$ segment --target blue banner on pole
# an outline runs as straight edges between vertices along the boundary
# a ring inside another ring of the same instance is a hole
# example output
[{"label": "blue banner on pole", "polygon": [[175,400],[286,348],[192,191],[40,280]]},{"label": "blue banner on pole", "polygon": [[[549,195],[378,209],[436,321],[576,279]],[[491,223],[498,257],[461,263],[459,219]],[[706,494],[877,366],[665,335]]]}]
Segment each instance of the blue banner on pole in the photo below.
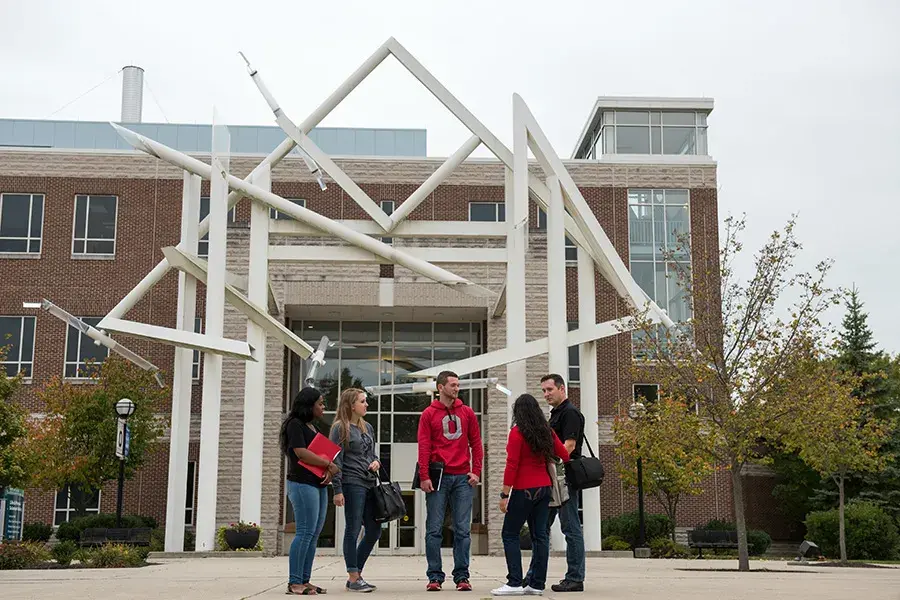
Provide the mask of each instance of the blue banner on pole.
[{"label": "blue banner on pole", "polygon": [[125,459],[129,456],[130,446],[130,428],[126,423],[125,428],[124,454]]}]

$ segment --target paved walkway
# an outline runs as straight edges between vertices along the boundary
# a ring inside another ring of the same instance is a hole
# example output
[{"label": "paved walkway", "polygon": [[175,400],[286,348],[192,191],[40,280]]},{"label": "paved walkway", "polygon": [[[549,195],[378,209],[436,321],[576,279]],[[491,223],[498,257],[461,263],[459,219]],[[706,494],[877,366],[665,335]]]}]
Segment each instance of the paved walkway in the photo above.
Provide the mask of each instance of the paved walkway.
[{"label": "paved walkway", "polygon": [[[900,600],[900,569],[861,569],[789,567],[783,561],[752,562],[752,567],[789,572],[719,572],[714,569],[736,569],[736,561],[710,560],[651,560],[588,558],[588,577],[585,594],[558,594],[547,591],[545,598],[594,598],[608,600],[652,599],[681,600],[744,600],[813,598],[817,600]],[[184,559],[160,561],[145,568],[113,570],[84,570],[0,571],[0,600],[61,598],[150,600],[169,599],[237,600],[247,598],[283,598],[286,581],[286,557],[272,558]],[[380,588],[368,598],[411,599],[436,597],[424,592],[425,557],[372,557],[365,577]],[[490,597],[490,590],[505,581],[504,558],[477,556],[471,566],[474,593],[464,596],[473,600]],[[346,579],[341,558],[320,556],[316,561],[313,582],[329,589],[328,598],[358,596],[342,590]],[[552,580],[559,580],[564,570],[564,560],[553,557],[550,570]],[[450,587],[437,597],[456,597],[457,592]]]}]

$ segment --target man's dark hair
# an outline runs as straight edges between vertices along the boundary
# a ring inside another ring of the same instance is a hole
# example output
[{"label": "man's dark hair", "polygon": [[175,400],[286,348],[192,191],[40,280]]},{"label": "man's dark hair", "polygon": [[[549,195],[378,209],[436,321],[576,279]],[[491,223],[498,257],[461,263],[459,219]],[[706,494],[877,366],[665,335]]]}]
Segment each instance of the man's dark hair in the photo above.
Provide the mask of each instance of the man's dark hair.
[{"label": "man's dark hair", "polygon": [[561,388],[565,386],[565,382],[563,378],[558,374],[552,373],[546,375],[541,378],[540,382],[543,383],[547,381],[552,380],[555,384],[557,388]]},{"label": "man's dark hair", "polygon": [[460,377],[456,373],[448,370],[447,371],[443,371],[438,374],[436,381],[436,385],[446,385],[449,377],[453,377],[458,379]]}]

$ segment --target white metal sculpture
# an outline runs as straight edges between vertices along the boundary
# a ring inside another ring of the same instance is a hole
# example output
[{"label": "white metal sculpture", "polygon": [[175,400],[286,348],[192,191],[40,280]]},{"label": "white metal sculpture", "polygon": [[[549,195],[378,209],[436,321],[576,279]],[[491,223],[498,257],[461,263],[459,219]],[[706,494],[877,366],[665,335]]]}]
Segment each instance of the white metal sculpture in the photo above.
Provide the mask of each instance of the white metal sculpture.
[{"label": "white metal sculpture", "polygon": [[[469,382],[478,387],[496,386],[511,399],[525,391],[526,359],[549,352],[551,369],[565,372],[568,345],[582,346],[582,400],[590,439],[597,441],[596,341],[632,326],[629,319],[596,324],[594,316],[594,272],[596,268],[630,306],[647,308],[652,319],[671,327],[670,318],[644,294],[631,275],[520,96],[514,95],[514,149],[510,151],[398,42],[391,37],[298,126],[284,112],[255,69],[246,62],[251,77],[288,137],[243,180],[229,174],[223,128],[215,127],[211,165],[120,126],[111,124],[133,147],[185,170],[181,241],[177,247],[164,249],[165,257],[103,320],[98,328],[176,345],[166,536],[166,551],[180,551],[183,541],[182,523],[190,414],[190,349],[205,352],[200,471],[196,550],[212,550],[215,530],[221,356],[226,355],[246,359],[241,519],[258,522],[260,512],[265,348],[268,334],[316,367],[324,363],[324,348],[315,351],[267,313],[272,300],[267,275],[270,261],[382,262],[402,265],[422,277],[484,300],[493,317],[507,315],[507,347],[412,374],[425,380],[409,388],[431,388],[438,371],[449,368],[462,375],[507,365],[507,387],[494,378]],[[473,133],[390,217],[324,152],[307,135],[388,56],[392,55]],[[483,143],[506,168],[506,224],[408,222],[404,219]],[[527,247],[528,201],[530,194],[548,214],[548,259],[551,265],[563,265],[565,235],[579,247],[579,328],[566,333],[565,270],[549,268],[549,338],[525,342],[525,258]],[[270,192],[271,170],[297,145],[310,171],[324,189],[323,170],[371,217],[371,221],[332,220]],[[253,201],[247,295],[242,294],[225,268],[225,214],[245,195]],[[173,267],[180,271],[177,328],[171,329],[124,320],[125,314]],[[443,237],[456,233],[476,237],[507,237],[506,249],[418,248],[403,250],[383,243],[372,235]],[[326,235],[343,239],[349,246],[319,246],[315,254],[306,246],[268,246],[268,207],[295,218],[297,235]],[[507,283],[501,290],[492,291],[434,264],[441,262],[507,263]],[[222,326],[225,300],[248,317],[247,341],[223,339]],[[599,496],[595,489],[586,495],[586,548],[599,549]],[[207,283],[206,332],[197,335],[192,331],[197,279]],[[211,180],[210,215],[198,225],[200,177]],[[196,258],[198,238],[209,232],[209,263]],[[543,181],[528,170],[529,148],[547,176]]]}]

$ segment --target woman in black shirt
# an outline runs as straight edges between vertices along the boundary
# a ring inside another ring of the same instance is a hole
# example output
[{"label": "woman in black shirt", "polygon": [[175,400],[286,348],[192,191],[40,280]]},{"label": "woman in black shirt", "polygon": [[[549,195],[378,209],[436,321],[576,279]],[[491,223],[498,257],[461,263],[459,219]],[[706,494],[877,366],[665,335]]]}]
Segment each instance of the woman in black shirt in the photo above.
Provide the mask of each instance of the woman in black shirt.
[{"label": "woman in black shirt", "polygon": [[[316,388],[308,387],[301,390],[295,398],[290,412],[282,424],[280,436],[281,447],[288,460],[288,470],[286,490],[294,511],[296,532],[289,551],[289,579],[287,594],[306,595],[325,593],[323,589],[309,583],[317,542],[325,521],[327,505],[326,488],[339,469],[334,463],[320,457],[307,449],[318,432],[312,421],[323,416],[325,408],[324,399]],[[300,460],[311,465],[326,467],[325,477],[321,478],[299,464]]]}]

